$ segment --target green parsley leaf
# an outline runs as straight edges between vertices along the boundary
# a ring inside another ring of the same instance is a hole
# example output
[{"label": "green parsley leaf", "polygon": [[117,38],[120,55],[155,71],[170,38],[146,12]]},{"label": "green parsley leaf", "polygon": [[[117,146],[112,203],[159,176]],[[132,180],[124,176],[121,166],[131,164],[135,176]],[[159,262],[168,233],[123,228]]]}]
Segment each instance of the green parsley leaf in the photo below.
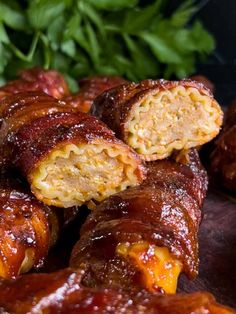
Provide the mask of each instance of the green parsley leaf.
[{"label": "green parsley leaf", "polygon": [[3,3],[7,1],[0,0],[0,20],[4,22],[6,25],[15,30],[26,30],[27,26],[27,21],[25,16],[24,15],[22,9],[21,11],[18,5],[16,10],[16,8],[14,9],[7,5]]},{"label": "green parsley leaf", "polygon": [[140,34],[140,37],[147,43],[154,54],[160,61],[160,62],[167,63],[180,63],[181,61],[181,57],[175,49],[167,42],[162,38],[156,35],[157,34],[152,34],[145,32],[144,32]]},{"label": "green parsley leaf", "polygon": [[191,0],[183,0],[180,6],[172,12],[166,12],[166,5],[169,0],[150,0],[147,4],[140,0],[33,0],[14,0],[8,1],[0,0],[0,70],[1,82],[14,77],[20,69],[36,66],[56,69],[65,74],[73,91],[79,77],[96,74],[119,75],[135,81],[150,78],[163,77],[167,78],[174,77],[182,78],[193,73],[197,61],[202,60],[214,50],[215,42],[212,36],[195,17],[198,8],[197,1]]},{"label": "green parsley leaf", "polygon": [[92,4],[95,8],[100,9],[109,10],[111,9],[116,10],[126,8],[135,7],[138,3],[140,1],[136,0],[98,0],[87,0],[88,3]]},{"label": "green parsley leaf", "polygon": [[27,11],[27,16],[30,24],[33,28],[38,30],[47,28],[54,19],[55,18],[62,13],[65,8],[65,4],[64,1],[53,0],[47,1],[49,0],[40,0],[38,1],[30,1],[30,3],[29,7]]}]

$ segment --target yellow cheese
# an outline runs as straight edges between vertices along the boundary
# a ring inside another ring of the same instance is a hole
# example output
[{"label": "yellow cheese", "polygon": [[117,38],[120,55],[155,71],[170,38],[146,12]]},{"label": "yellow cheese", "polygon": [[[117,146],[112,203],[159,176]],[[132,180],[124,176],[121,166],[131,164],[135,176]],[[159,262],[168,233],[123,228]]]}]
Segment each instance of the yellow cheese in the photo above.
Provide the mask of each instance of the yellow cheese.
[{"label": "yellow cheese", "polygon": [[144,284],[147,289],[151,291],[155,291],[158,287],[163,289],[167,293],[172,294],[176,292],[178,278],[180,273],[182,269],[182,263],[173,256],[166,247],[160,247],[152,245],[145,241],[132,244],[126,243],[121,243],[117,246],[116,250],[117,254],[121,255],[127,259],[129,259],[142,274]]}]

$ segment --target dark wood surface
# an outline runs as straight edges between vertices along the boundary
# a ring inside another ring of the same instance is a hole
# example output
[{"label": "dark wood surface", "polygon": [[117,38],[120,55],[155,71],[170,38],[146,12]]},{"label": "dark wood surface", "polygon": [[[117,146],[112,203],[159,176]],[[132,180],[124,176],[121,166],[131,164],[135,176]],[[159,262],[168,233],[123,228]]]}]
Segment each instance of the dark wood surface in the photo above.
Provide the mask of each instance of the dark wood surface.
[{"label": "dark wood surface", "polygon": [[186,277],[182,276],[179,286],[179,291],[183,291],[187,292],[199,290],[207,290],[215,295],[216,299],[221,302],[236,308],[236,197],[228,195],[216,190],[210,190],[204,204],[203,211],[203,218],[199,234],[200,264],[199,276],[193,281],[189,281]]},{"label": "dark wood surface", "polygon": [[[200,258],[200,268],[199,275],[194,281],[190,281],[183,275],[180,280],[178,291],[190,292],[200,290],[206,290],[214,294],[217,300],[225,304],[236,308],[236,197],[230,195],[216,190],[210,189],[203,208],[203,218],[200,229],[199,236]],[[75,221],[63,232],[58,244],[50,254],[46,265],[43,271],[53,271],[68,266],[70,253],[73,246],[79,237],[79,230],[81,225],[85,220],[89,210],[82,208]]]}]

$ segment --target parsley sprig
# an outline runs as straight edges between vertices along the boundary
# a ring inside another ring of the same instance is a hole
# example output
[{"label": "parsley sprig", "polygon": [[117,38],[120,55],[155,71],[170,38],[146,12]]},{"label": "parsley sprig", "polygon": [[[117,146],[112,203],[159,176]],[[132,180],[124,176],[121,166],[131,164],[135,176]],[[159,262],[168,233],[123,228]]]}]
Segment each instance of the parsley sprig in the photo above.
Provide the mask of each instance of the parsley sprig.
[{"label": "parsley sprig", "polygon": [[52,68],[57,69],[65,74],[72,87],[76,88],[75,80],[86,75],[95,74],[120,75],[132,80],[139,80],[147,78],[160,77],[168,78],[174,76],[181,78],[193,73],[196,61],[205,57],[214,49],[214,39],[204,28],[200,21],[191,20],[197,9],[196,1],[190,0],[182,1],[181,5],[173,12],[166,14],[166,0],[150,0],[148,5],[143,5],[140,0],[17,0],[8,1],[0,0],[0,79],[3,83],[7,79],[14,77],[20,69],[40,65],[47,69]]}]

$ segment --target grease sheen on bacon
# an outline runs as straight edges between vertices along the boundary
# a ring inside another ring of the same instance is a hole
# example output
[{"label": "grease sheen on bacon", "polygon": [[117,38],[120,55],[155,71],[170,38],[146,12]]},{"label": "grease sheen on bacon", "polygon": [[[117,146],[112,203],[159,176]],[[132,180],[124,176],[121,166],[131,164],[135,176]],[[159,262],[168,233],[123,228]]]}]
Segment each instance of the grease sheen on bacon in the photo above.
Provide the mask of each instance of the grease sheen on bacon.
[{"label": "grease sheen on bacon", "polygon": [[[42,266],[49,249],[56,241],[59,231],[59,218],[54,209],[50,208],[37,200],[33,195],[21,187],[23,183],[19,183],[15,180],[6,178],[6,174],[1,174],[0,187],[0,277],[7,278],[11,278],[28,271],[33,268],[36,269]],[[13,178],[13,173],[9,175]]]},{"label": "grease sheen on bacon", "polygon": [[[108,285],[112,284],[124,287],[129,286],[144,287],[152,291],[163,289],[171,293],[175,292],[179,271],[183,270],[190,278],[194,278],[198,271],[198,245],[197,234],[201,216],[200,208],[204,200],[207,187],[207,178],[205,170],[201,166],[197,151],[191,150],[189,157],[189,164],[185,165],[168,160],[154,162],[147,165],[148,170],[147,179],[140,186],[131,188],[110,197],[99,205],[90,215],[81,230],[81,237],[73,249],[70,266],[87,269],[83,284],[90,286]],[[171,256],[164,252],[157,249],[167,248]],[[159,287],[160,280],[164,275],[166,279]],[[176,270],[177,262],[181,264],[182,268]],[[163,273],[158,273],[158,267],[163,267]],[[173,280],[170,284],[167,280]]]},{"label": "grease sheen on bacon", "polygon": [[126,287],[126,289],[120,289],[113,287],[88,288],[83,286],[82,281],[85,272],[79,270],[65,269],[55,273],[47,274],[31,274],[19,277],[15,280],[0,280],[0,312],[12,314],[36,313],[49,314],[107,314],[109,313],[118,314],[122,313],[127,314],[234,314],[234,310],[223,306],[217,303],[211,294],[204,292],[199,292],[188,294],[179,294],[172,296],[165,296],[158,294],[151,294],[144,290],[138,292]]},{"label": "grease sheen on bacon", "polygon": [[163,159],[169,156],[176,150],[188,149],[192,147],[196,147],[209,141],[218,134],[222,121],[222,112],[218,104],[209,90],[205,88],[203,84],[189,80],[175,81],[155,80],[146,80],[137,84],[133,83],[125,84],[105,92],[96,98],[91,109],[91,113],[97,116],[115,131],[116,135],[136,150],[144,160],[150,161],[158,159]]},{"label": "grease sheen on bacon", "polygon": [[211,91],[211,93],[214,93],[215,89],[215,87],[213,83],[210,79],[203,75],[194,75],[189,78],[190,79],[194,81],[196,81],[203,84],[205,87]]},{"label": "grease sheen on bacon", "polygon": [[67,84],[63,76],[59,72],[52,70],[45,70],[41,68],[35,67],[37,68],[28,69],[21,72],[18,79],[9,82],[5,85],[0,87],[0,99],[6,95],[10,95],[22,92],[32,91],[43,92],[55,98],[59,99],[68,95],[69,95],[69,89]]},{"label": "grease sheen on bacon", "polygon": [[72,112],[76,111],[65,103],[66,102],[59,101],[52,97],[43,93],[39,92],[23,92],[21,93],[14,94],[6,97],[1,100],[0,109],[0,152],[1,150],[0,162],[3,164],[11,164],[13,159],[12,144],[15,136],[20,128],[37,119],[41,117],[47,116],[54,113],[61,112]]}]

